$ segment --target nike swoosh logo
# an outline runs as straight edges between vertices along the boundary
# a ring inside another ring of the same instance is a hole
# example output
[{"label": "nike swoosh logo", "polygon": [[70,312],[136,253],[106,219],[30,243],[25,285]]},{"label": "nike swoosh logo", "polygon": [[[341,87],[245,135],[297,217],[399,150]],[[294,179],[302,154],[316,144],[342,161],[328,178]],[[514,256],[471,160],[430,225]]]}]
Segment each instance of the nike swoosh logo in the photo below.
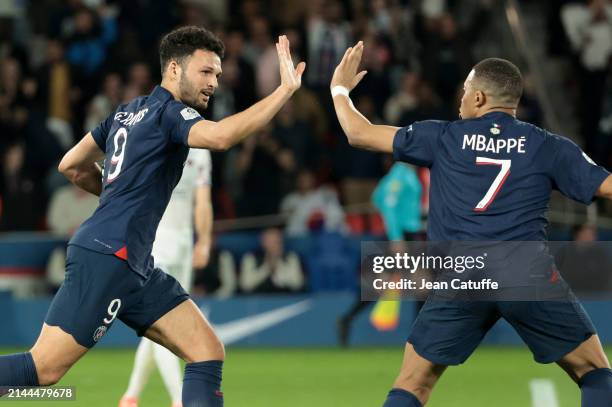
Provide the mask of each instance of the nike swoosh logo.
[{"label": "nike swoosh logo", "polygon": [[[303,301],[276,309],[221,324],[213,324],[216,333],[220,340],[226,345],[231,344],[268,329],[307,311],[312,307],[311,300],[303,300]],[[207,306],[200,309],[208,317],[210,310]]]}]

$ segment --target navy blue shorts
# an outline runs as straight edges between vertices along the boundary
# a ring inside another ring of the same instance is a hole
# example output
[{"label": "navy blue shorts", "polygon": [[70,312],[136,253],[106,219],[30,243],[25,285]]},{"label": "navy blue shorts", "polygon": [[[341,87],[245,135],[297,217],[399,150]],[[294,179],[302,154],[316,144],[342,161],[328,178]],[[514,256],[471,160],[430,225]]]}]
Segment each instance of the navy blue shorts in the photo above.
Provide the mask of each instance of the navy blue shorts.
[{"label": "navy blue shorts", "polygon": [[510,323],[530,349],[536,361],[540,363],[551,363],[559,360],[597,332],[590,319],[573,294],[564,300],[536,301],[503,301],[498,302],[472,301],[452,301],[429,298],[421,310],[413,326],[411,335],[408,339],[419,355],[434,363],[442,365],[455,365],[463,363],[472,353],[492,326],[502,317]]},{"label": "navy blue shorts", "polygon": [[175,279],[157,268],[150,272],[148,278],[144,278],[131,270],[127,262],[112,255],[104,254],[77,246],[69,245],[67,253],[65,280],[54,298],[46,316],[45,323],[52,326],[57,326],[74,337],[77,342],[83,346],[90,348],[104,335],[117,318],[133,329],[141,336],[157,320],[178,305],[190,297]]}]

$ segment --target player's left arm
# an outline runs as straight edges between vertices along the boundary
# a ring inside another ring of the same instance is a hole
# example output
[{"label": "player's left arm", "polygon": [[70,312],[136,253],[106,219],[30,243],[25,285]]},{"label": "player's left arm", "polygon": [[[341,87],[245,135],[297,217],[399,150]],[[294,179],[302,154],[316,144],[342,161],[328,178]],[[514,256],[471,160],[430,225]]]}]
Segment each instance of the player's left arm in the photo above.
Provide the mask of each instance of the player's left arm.
[{"label": "player's left arm", "polygon": [[610,180],[610,173],[604,168],[598,165],[574,143],[566,138],[555,135],[551,135],[548,140],[552,143],[553,151],[553,156],[551,161],[554,184],[555,188],[568,197],[582,203],[589,205],[596,196],[612,199],[612,180]]},{"label": "player's left arm", "polygon": [[96,162],[104,159],[104,154],[94,139],[91,132],[88,132],[82,140],[66,153],[60,162],[58,168],[59,171],[74,184],[86,191],[98,196],[102,193],[102,174],[101,169]]},{"label": "player's left arm", "polygon": [[194,216],[194,220],[196,236],[196,242],[193,255],[192,264],[194,268],[205,268],[209,261],[212,241],[213,210],[211,196],[211,182],[212,162],[210,152],[205,150],[199,150],[194,153],[194,158],[197,164],[198,175],[195,181]]},{"label": "player's left arm", "polygon": [[359,41],[354,47],[348,48],[339,64],[335,70],[330,86],[336,114],[343,130],[350,144],[355,147],[370,150],[389,153],[393,153],[393,141],[399,127],[383,125],[374,125],[355,108],[348,94],[365,76],[367,71],[356,72],[360,63],[363,51],[363,42]]},{"label": "player's left arm", "polygon": [[195,195],[194,221],[196,236],[196,243],[194,248],[193,261],[193,267],[198,268],[206,267],[209,261],[212,236],[213,214],[213,209],[211,199],[211,189],[210,185],[201,185],[196,188]]}]

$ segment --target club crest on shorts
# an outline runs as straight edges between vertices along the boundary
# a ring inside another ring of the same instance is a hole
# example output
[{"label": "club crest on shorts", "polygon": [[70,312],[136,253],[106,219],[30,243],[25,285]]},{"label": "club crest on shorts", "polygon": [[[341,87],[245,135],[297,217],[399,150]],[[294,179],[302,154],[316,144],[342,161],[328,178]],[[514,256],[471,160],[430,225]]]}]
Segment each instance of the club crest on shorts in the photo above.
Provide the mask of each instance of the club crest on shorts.
[{"label": "club crest on shorts", "polygon": [[93,335],[93,338],[94,342],[98,342],[105,334],[106,333],[108,328],[106,326],[102,325],[103,326],[99,326],[95,331]]}]

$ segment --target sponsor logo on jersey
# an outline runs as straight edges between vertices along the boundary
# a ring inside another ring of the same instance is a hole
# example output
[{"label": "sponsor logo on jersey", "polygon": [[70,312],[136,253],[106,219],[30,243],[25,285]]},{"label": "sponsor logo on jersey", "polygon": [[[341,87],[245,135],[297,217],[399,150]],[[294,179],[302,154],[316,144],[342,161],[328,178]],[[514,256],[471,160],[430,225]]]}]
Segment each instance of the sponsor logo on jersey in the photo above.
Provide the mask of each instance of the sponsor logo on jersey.
[{"label": "sponsor logo on jersey", "polygon": [[201,116],[200,115],[195,109],[188,107],[186,107],[180,111],[181,116],[186,120],[191,120]]}]

